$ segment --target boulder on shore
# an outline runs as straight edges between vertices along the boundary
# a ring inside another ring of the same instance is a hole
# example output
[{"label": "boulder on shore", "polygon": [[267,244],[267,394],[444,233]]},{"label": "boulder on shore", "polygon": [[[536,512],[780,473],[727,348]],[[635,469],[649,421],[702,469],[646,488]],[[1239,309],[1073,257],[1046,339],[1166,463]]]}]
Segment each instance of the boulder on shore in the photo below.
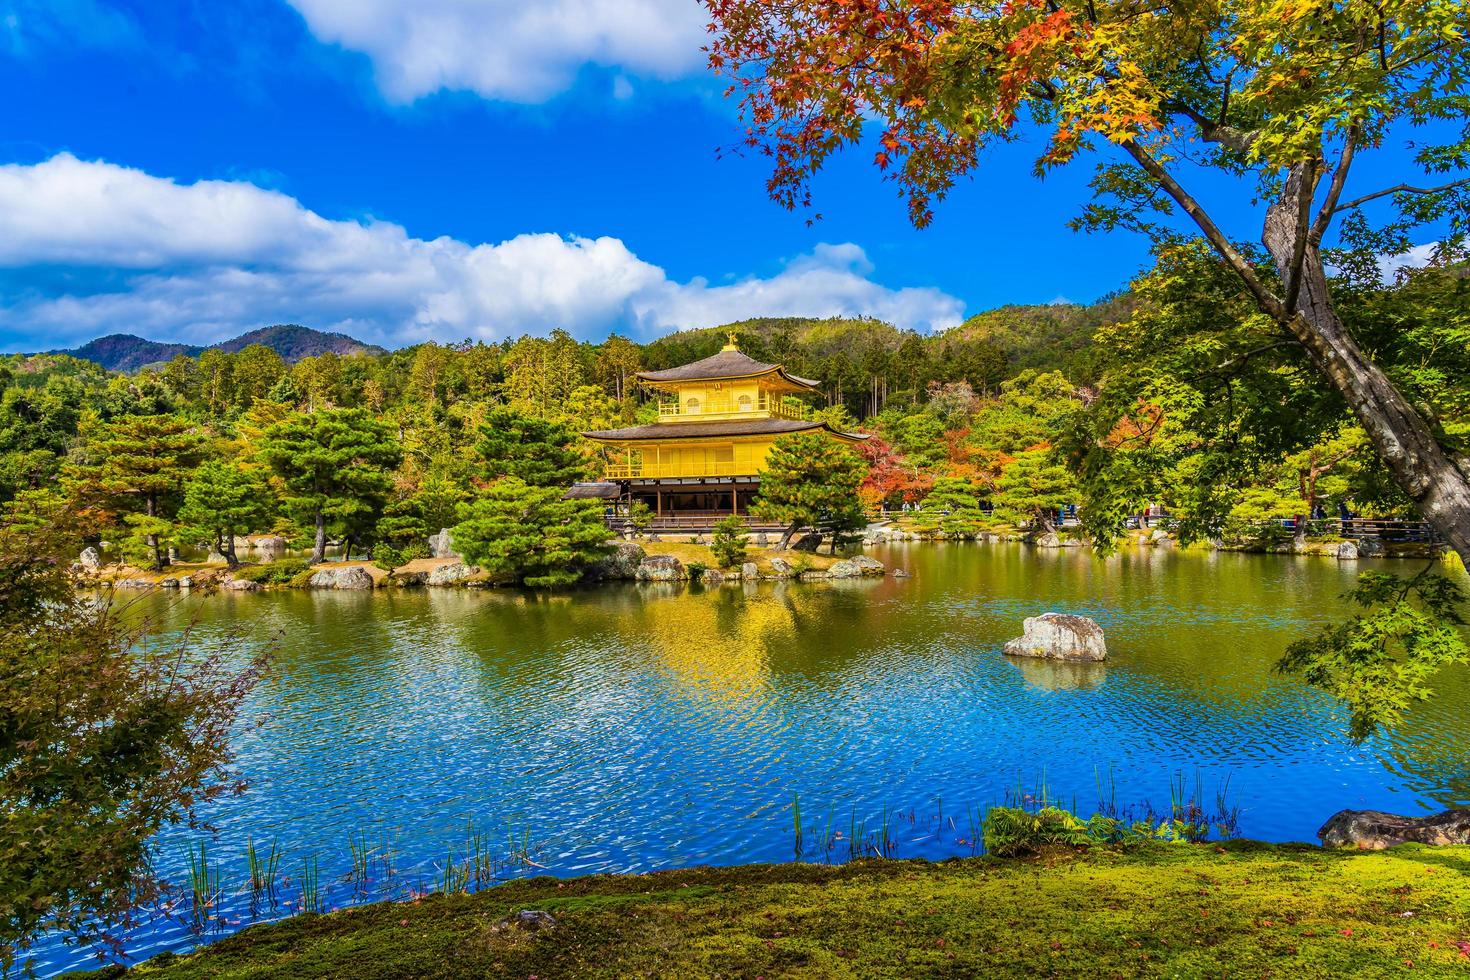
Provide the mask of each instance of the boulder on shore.
[{"label": "boulder on shore", "polygon": [[848,560],[858,568],[861,574],[880,576],[884,574],[886,569],[882,563],[865,555],[858,555]]},{"label": "boulder on shore", "polygon": [[314,573],[308,581],[308,585],[312,588],[345,590],[360,589],[372,589],[375,585],[372,575],[362,567],[354,566],[322,569]]},{"label": "boulder on shore", "polygon": [[594,567],[594,575],[599,578],[631,580],[636,578],[638,568],[646,556],[645,550],[636,542],[626,541],[618,544],[615,550],[609,555],[598,561]]},{"label": "boulder on shore", "polygon": [[853,560],[840,560],[829,567],[826,571],[826,577],[838,579],[860,577],[865,573]]},{"label": "boulder on shore", "polygon": [[464,582],[473,574],[473,570],[462,561],[457,561],[452,563],[439,566],[430,571],[425,580],[425,585],[434,587],[458,585]]},{"label": "boulder on shore", "polygon": [[744,562],[741,567],[741,576],[744,581],[754,581],[759,578],[759,569],[756,563],[752,562]]},{"label": "boulder on shore", "polygon": [[1082,547],[1082,542],[1075,539],[1065,538],[1053,530],[1038,536],[1033,543],[1036,548],[1063,548]]},{"label": "boulder on shore", "polygon": [[785,559],[778,557],[772,557],[769,562],[771,569],[772,577],[782,579],[791,577],[794,573],[794,567]]},{"label": "boulder on shore", "polygon": [[641,582],[670,582],[683,580],[688,577],[684,567],[677,557],[669,555],[653,555],[645,558],[637,567],[636,579]]},{"label": "boulder on shore", "polygon": [[245,579],[236,579],[232,578],[226,580],[221,583],[221,588],[225,590],[234,591],[256,591],[262,588],[259,583]]},{"label": "boulder on shore", "polygon": [[1103,630],[1096,622],[1088,618],[1069,614],[1046,613],[1037,617],[1029,617],[1024,620],[1024,636],[1005,643],[1004,652],[1008,656],[1037,657],[1073,661],[1102,661],[1107,657]]},{"label": "boulder on shore", "polygon": [[1324,847],[1351,847],[1363,850],[1381,850],[1397,844],[1409,842],[1431,845],[1457,845],[1470,844],[1470,809],[1458,808],[1423,817],[1411,817],[1370,810],[1342,810],[1330,817],[1317,833]]},{"label": "boulder on shore", "polygon": [[260,561],[267,562],[277,560],[286,554],[288,543],[284,537],[276,535],[262,538],[253,539],[254,548],[259,553]]},{"label": "boulder on shore", "polygon": [[1360,552],[1358,546],[1353,541],[1343,541],[1336,546],[1335,557],[1339,560],[1357,560],[1360,556]]},{"label": "boulder on shore", "polygon": [[78,562],[83,571],[89,573],[96,573],[101,569],[102,565],[100,554],[95,547],[89,546],[81,551]]}]

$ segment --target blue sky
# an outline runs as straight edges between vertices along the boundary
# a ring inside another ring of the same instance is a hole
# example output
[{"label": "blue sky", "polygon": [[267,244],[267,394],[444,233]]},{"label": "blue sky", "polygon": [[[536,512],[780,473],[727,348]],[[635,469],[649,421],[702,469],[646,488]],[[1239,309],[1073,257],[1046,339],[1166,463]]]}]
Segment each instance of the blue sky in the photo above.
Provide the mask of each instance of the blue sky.
[{"label": "blue sky", "polygon": [[[753,315],[873,314],[924,330],[1000,304],[1090,300],[1123,285],[1147,260],[1145,243],[1128,235],[1082,236],[1064,227],[1085,200],[1090,161],[1036,181],[1029,170],[1040,139],[995,151],[923,232],[909,227],[904,207],[858,151],[840,160],[815,185],[823,220],[812,226],[766,200],[764,162],[717,153],[739,133],[734,112],[702,65],[703,12],[693,0],[414,0],[152,0],[0,0],[0,83],[11,95],[0,123],[0,349],[65,347],[109,331],[208,343],[271,322],[299,322],[394,346],[428,339],[495,338],[564,327],[592,339],[616,330],[641,338]],[[1259,218],[1242,211],[1225,216],[1250,236]]]}]

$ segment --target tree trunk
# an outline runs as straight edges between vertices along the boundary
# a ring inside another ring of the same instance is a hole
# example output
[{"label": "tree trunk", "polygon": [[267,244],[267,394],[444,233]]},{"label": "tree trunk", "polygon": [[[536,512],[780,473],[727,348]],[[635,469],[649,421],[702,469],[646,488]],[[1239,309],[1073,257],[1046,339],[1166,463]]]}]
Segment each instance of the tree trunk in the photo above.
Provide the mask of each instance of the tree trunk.
[{"label": "tree trunk", "polygon": [[222,537],[224,548],[223,553],[226,558],[228,567],[232,569],[238,566],[239,563],[234,543],[234,538],[233,529],[226,529]]},{"label": "tree trunk", "polygon": [[[165,568],[158,535],[151,533],[146,536],[146,543],[153,553],[155,571],[161,571]],[[155,517],[157,507],[155,497],[150,493],[146,498],[146,513],[149,518]]]},{"label": "tree trunk", "polygon": [[788,549],[792,538],[803,526],[800,521],[793,521],[785,531],[778,544],[777,551],[784,551]]},{"label": "tree trunk", "polygon": [[1470,473],[1436,439],[1429,424],[1350,335],[1332,305],[1319,247],[1306,239],[1306,222],[1300,219],[1315,190],[1311,164],[1299,164],[1291,170],[1279,199],[1268,208],[1262,239],[1286,282],[1300,255],[1300,286],[1283,325],[1304,347],[1314,365],[1342,395],[1399,486],[1413,500],[1422,516],[1470,566]]},{"label": "tree trunk", "polygon": [[314,547],[312,557],[312,564],[319,564],[325,561],[326,535],[324,513],[318,508],[315,517],[315,530]]}]

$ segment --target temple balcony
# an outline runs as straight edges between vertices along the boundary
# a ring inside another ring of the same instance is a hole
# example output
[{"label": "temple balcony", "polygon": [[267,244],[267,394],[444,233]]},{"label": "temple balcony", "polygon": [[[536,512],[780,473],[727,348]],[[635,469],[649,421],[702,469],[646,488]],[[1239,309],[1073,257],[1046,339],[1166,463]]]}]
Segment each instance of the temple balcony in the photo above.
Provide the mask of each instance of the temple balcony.
[{"label": "temple balcony", "polygon": [[695,421],[713,421],[767,417],[803,421],[810,417],[810,408],[798,400],[769,395],[763,392],[756,399],[746,395],[736,399],[692,399],[661,401],[658,406],[660,422]]},{"label": "temple balcony", "polygon": [[661,463],[630,458],[610,461],[606,464],[603,477],[610,480],[648,478],[713,477],[754,476],[753,467],[748,464],[731,461],[678,461]]}]

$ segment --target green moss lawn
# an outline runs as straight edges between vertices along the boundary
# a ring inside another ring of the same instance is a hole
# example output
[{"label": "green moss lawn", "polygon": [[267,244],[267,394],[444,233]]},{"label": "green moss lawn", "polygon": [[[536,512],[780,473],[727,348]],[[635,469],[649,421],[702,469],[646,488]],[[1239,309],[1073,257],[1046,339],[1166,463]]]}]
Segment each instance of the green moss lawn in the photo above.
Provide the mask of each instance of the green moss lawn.
[{"label": "green moss lawn", "polygon": [[[1097,851],[1030,860],[981,858],[941,863],[871,861],[840,867],[785,865],[516,882],[480,893],[371,906],[247,929],[189,956],[150,961],[128,976],[181,980],[185,978],[616,977],[1331,977],[1470,976],[1470,849],[1406,846],[1379,853],[1330,852],[1304,846],[1233,845],[1157,846],[1126,854]],[[560,922],[549,932],[531,932],[496,925],[511,912],[544,909]]]}]

